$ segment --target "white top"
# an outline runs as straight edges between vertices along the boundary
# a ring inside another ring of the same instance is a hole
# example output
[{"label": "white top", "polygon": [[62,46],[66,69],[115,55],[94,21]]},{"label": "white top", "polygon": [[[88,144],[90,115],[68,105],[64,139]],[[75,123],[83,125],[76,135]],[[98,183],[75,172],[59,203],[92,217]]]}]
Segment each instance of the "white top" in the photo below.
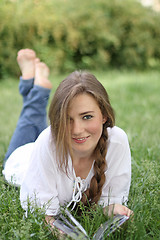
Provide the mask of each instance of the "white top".
[{"label": "white top", "polygon": [[[58,169],[56,160],[55,147],[51,138],[51,129],[49,127],[43,131],[38,138],[35,143],[30,143],[20,147],[13,152],[7,161],[3,173],[7,181],[14,184],[21,185],[20,196],[21,204],[24,209],[27,210],[27,202],[28,196],[32,203],[31,206],[35,204],[41,207],[45,207],[46,215],[57,215],[60,206],[66,204],[72,200],[78,202],[81,198],[82,192],[86,190],[94,173],[93,169],[93,165],[86,179],[77,178],[74,170],[72,167],[72,162],[70,157],[69,159],[68,170],[68,176],[63,172]],[[105,173],[106,177],[106,180],[103,186],[102,193],[99,203],[105,207],[110,204],[117,203],[121,204],[127,202],[131,179],[131,158],[129,145],[127,136],[123,130],[115,126],[112,128],[107,128],[108,132],[108,148],[106,157],[107,169]]]}]

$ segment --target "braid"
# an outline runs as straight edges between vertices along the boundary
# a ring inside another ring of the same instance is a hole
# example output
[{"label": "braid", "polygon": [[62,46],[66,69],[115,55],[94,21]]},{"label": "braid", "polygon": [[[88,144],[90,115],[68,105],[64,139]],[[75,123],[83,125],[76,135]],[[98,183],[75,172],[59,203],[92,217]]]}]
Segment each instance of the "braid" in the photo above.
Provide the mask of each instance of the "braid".
[{"label": "braid", "polygon": [[81,201],[87,206],[89,202],[89,204],[93,203],[97,203],[102,193],[102,188],[105,182],[105,171],[107,166],[106,165],[106,161],[105,159],[107,151],[107,146],[108,134],[107,129],[104,125],[103,127],[103,131],[100,139],[95,150],[95,156],[94,171],[94,175],[91,180],[90,184],[90,188],[86,190],[83,194],[82,199]]}]

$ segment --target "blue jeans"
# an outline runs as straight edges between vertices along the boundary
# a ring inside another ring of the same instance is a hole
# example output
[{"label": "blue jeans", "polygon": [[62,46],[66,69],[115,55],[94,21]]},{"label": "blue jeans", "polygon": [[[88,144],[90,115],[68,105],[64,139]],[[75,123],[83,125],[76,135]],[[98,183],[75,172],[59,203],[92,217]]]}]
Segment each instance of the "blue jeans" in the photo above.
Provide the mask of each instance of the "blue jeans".
[{"label": "blue jeans", "polygon": [[6,154],[4,159],[4,163],[3,165],[4,167],[6,161],[13,151],[17,148],[25,144],[30,142],[34,142],[42,131],[47,127],[47,118],[46,109],[50,93],[51,90],[42,87],[37,85],[34,85],[34,79],[24,80],[20,77],[19,91],[23,98],[23,106],[17,125],[12,137]]}]

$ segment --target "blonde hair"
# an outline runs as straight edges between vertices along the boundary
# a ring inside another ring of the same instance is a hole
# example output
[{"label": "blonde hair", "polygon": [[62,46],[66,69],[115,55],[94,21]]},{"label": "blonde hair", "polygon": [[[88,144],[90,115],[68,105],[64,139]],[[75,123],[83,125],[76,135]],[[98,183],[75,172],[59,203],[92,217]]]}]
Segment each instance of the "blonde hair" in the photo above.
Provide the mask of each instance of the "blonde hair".
[{"label": "blonde hair", "polygon": [[82,202],[86,205],[89,203],[97,203],[100,197],[102,192],[102,188],[105,181],[105,175],[104,173],[107,167],[105,158],[107,151],[107,142],[108,138],[107,127],[113,127],[115,123],[115,119],[114,112],[111,106],[108,95],[105,89],[101,83],[97,80],[95,76],[90,73],[83,71],[75,71],[62,81],[56,91],[50,105],[49,112],[49,117],[51,126],[51,130],[53,138],[56,144],[56,150],[59,167],[67,173],[68,161],[68,157],[71,152],[70,135],[68,131],[68,110],[69,104],[72,99],[79,94],[84,93],[90,94],[97,102],[102,114],[107,120],[103,125],[103,129],[102,134],[95,149],[94,154],[95,159],[94,168],[94,175],[91,180],[89,189],[87,189],[82,198]]}]

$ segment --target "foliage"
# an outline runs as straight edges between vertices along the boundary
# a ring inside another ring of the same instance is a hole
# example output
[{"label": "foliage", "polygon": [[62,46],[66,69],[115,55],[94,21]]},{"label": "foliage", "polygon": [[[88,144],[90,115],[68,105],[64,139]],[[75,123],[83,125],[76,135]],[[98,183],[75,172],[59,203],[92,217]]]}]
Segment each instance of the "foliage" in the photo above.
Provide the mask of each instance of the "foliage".
[{"label": "foliage", "polygon": [[[132,71],[115,71],[95,72],[96,77],[100,80],[107,90],[109,94],[111,102],[116,112],[116,124],[125,130],[129,138],[132,156],[132,180],[128,205],[134,212],[134,217],[133,221],[129,221],[127,227],[117,232],[107,239],[124,239],[129,240],[136,239],[140,240],[145,239],[149,240],[153,239],[158,240],[160,235],[159,211],[160,207],[159,195],[160,191],[160,167],[159,163],[160,159],[159,155],[160,149],[159,141],[160,131],[159,126],[160,118],[159,114],[160,110],[159,103],[160,73],[157,71],[142,72]],[[5,185],[2,175],[0,177],[0,207],[1,211],[0,218],[0,239],[4,240],[7,239],[37,239],[54,239],[44,223],[44,216],[38,209],[32,214],[30,213],[28,219],[23,218],[24,212],[20,206],[19,195],[19,190],[14,187],[10,187]],[[0,162],[2,162],[5,152],[14,128],[16,124],[22,103],[17,89],[19,83],[10,79],[6,79],[0,82],[0,93],[2,101],[0,103],[1,114],[0,123]],[[91,237],[94,232],[105,219],[101,209],[97,208],[95,212],[91,209],[88,211],[82,208],[82,217],[76,216],[77,218],[85,228]],[[65,76],[59,75],[53,78],[56,86]]]},{"label": "foliage", "polygon": [[37,51],[39,57],[44,61],[52,68],[60,72],[65,71],[71,71],[76,68],[99,69],[105,69],[109,67],[124,68],[138,68],[155,67],[160,65],[160,29],[159,27],[160,15],[147,8],[142,7],[137,1],[125,0],[121,1],[117,0],[108,1],[104,0],[87,0],[83,1],[79,0],[74,1],[70,0],[48,0],[44,1],[40,0],[0,0],[0,73],[1,77],[10,74],[18,74],[18,70],[15,66],[15,59],[17,51],[22,48],[31,48]]}]

